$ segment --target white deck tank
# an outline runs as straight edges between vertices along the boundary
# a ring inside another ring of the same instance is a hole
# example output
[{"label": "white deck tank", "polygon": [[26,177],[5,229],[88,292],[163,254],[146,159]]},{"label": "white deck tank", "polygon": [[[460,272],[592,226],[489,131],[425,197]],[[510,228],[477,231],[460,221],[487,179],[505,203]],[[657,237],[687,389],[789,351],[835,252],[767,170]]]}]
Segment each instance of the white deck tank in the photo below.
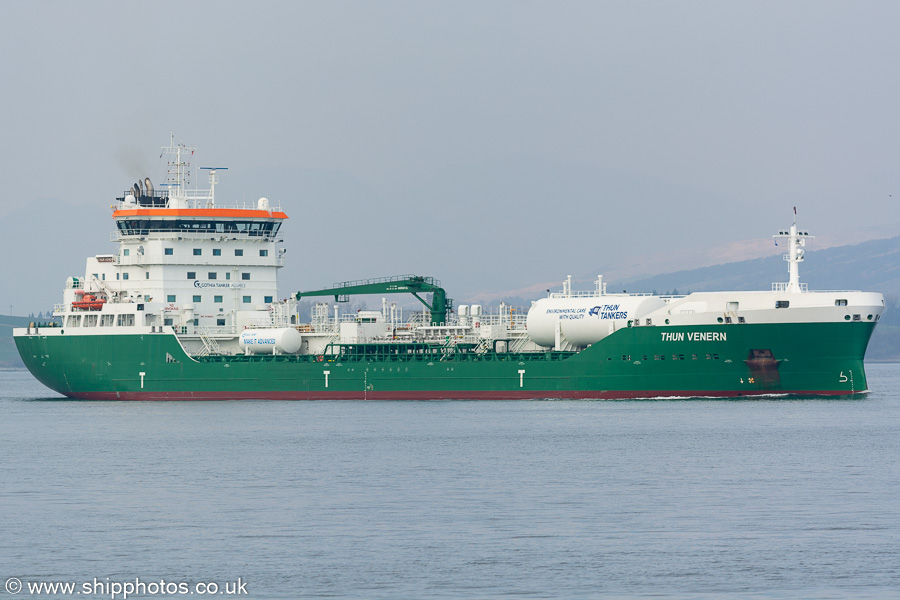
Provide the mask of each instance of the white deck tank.
[{"label": "white deck tank", "polygon": [[282,328],[280,329],[255,329],[245,330],[240,334],[239,345],[242,350],[254,354],[271,354],[275,352],[289,354],[293,354],[299,351],[302,343],[302,335],[294,328]]},{"label": "white deck tank", "polygon": [[602,339],[617,329],[627,327],[628,321],[640,318],[664,306],[666,301],[656,296],[600,295],[602,296],[547,298],[536,301],[527,314],[527,327],[530,339],[540,346],[551,347],[556,345],[558,328],[561,337],[576,346],[585,347]]}]

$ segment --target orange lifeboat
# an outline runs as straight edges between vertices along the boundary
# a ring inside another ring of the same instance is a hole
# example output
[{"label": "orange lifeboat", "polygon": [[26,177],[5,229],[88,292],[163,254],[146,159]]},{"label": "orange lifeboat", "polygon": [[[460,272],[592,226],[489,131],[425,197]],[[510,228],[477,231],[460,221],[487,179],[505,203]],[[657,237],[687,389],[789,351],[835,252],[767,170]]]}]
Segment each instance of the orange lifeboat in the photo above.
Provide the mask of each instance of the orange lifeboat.
[{"label": "orange lifeboat", "polygon": [[101,310],[103,305],[107,300],[104,298],[99,298],[96,296],[89,294],[84,294],[82,300],[76,301],[72,303],[73,308],[76,308],[84,310]]}]

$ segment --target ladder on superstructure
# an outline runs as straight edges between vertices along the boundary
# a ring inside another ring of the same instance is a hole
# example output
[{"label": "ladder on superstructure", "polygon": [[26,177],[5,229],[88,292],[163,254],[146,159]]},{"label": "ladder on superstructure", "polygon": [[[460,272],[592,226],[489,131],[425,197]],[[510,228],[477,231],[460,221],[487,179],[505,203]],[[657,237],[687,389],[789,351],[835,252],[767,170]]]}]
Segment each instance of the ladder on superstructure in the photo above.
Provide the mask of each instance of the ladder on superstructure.
[{"label": "ladder on superstructure", "polygon": [[216,354],[220,354],[220,347],[217,340],[211,336],[209,332],[205,330],[199,330],[198,332],[200,339],[203,344],[203,348],[198,352],[198,356],[206,356]]}]

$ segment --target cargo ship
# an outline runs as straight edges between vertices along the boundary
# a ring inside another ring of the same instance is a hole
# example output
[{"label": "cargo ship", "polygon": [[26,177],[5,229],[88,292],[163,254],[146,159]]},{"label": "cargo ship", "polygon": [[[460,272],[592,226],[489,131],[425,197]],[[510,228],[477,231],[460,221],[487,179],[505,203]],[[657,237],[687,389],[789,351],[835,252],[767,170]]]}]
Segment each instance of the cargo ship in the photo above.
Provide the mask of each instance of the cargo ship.
[{"label": "cargo ship", "polygon": [[[54,314],[59,323],[36,323],[14,330],[15,343],[28,370],[47,387],[71,399],[126,400],[284,399],[293,400],[622,398],[850,395],[868,390],[863,360],[871,334],[885,307],[882,294],[857,291],[809,291],[798,276],[809,234],[794,224],[775,235],[787,248],[788,280],[764,291],[697,292],[681,296],[608,292],[601,276],[589,291],[576,291],[569,276],[560,291],[535,300],[527,310],[502,304],[489,309],[477,304],[454,305],[437,279],[415,274],[339,283],[278,298],[277,274],[285,259],[280,228],[288,216],[266,198],[241,206],[219,204],[215,196],[220,169],[208,168],[209,189],[189,189],[194,151],[173,138],[163,150],[168,155],[166,181],[157,191],[148,177],[125,190],[112,207],[116,252],[88,257],[84,274],[69,278]],[[381,310],[341,311],[351,295],[382,295]],[[395,294],[410,294],[419,310],[397,303]],[[301,318],[300,305],[310,310]]]}]

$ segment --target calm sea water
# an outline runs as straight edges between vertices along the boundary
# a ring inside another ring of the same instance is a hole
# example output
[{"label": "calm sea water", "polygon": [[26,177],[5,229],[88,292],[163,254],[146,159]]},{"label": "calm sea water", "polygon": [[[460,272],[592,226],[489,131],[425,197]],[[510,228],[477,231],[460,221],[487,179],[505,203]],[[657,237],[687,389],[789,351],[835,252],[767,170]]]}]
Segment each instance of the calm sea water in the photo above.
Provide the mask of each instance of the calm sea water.
[{"label": "calm sea water", "polygon": [[[602,597],[707,598],[895,598],[900,589],[900,364],[869,364],[871,394],[858,399],[774,400],[419,402],[219,402],[133,403],[60,401],[23,371],[0,372],[0,580],[16,577],[23,582],[171,582],[227,584],[241,579],[250,598],[579,598]],[[95,586],[87,598],[111,596]]]}]

